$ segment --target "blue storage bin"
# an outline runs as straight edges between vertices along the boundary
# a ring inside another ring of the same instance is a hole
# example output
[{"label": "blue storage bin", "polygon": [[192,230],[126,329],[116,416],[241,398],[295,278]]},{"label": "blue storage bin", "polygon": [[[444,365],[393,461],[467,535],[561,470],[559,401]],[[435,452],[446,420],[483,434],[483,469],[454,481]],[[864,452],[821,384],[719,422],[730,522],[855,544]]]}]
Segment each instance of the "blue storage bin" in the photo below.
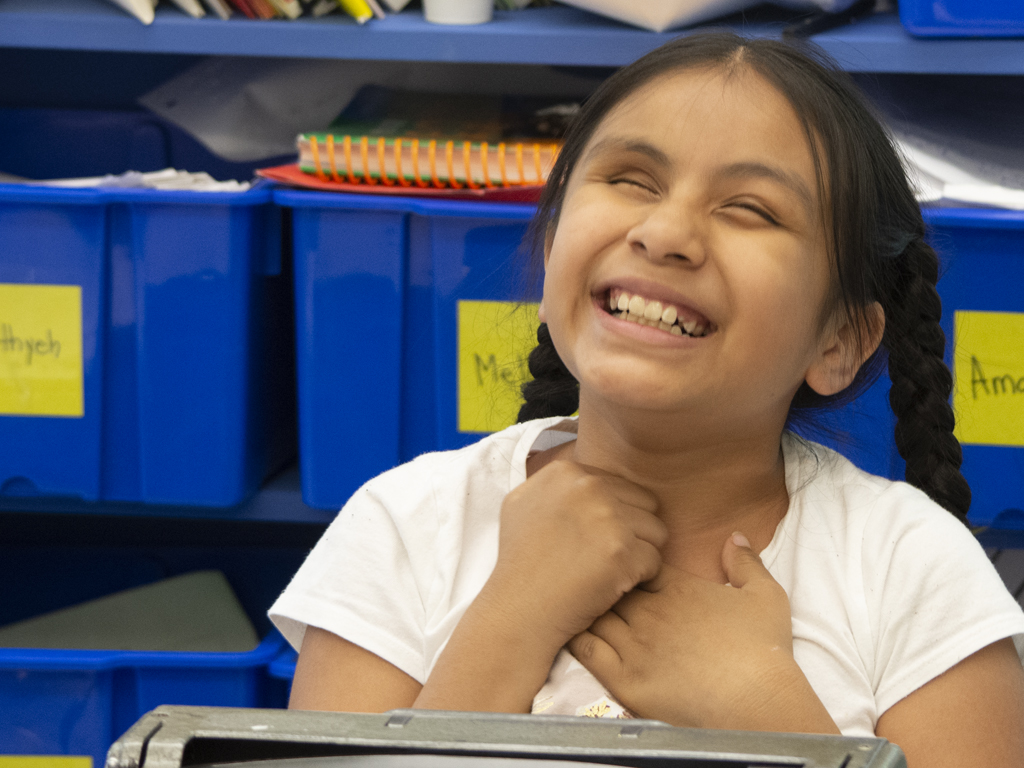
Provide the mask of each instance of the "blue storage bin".
[{"label": "blue storage bin", "polygon": [[[313,507],[340,507],[361,482],[424,451],[457,448],[480,438],[481,432],[459,431],[457,361],[459,302],[477,299],[515,301],[523,297],[526,257],[517,250],[533,210],[530,206],[391,198],[277,190],[274,198],[293,212],[299,371],[300,446],[304,500]],[[954,338],[954,312],[967,310],[1024,314],[1024,214],[992,210],[930,208],[924,212],[945,271],[938,287],[944,303],[943,326],[949,340]],[[883,375],[866,393],[845,408],[817,416],[817,427],[798,431],[838,449],[866,471],[902,480],[904,467],[893,442],[894,417],[888,405],[889,379]],[[963,471],[973,488],[972,523],[1024,529],[1024,447],[979,444],[965,438]],[[1024,379],[1019,397],[1024,410]]]},{"label": "blue storage bin", "polygon": [[1024,5],[1017,0],[899,0],[899,12],[901,21],[905,29],[913,35],[929,37],[1024,37]]},{"label": "blue storage bin", "polygon": [[247,707],[285,707],[287,695],[281,683],[268,677],[268,666],[286,647],[284,639],[267,625],[264,612],[301,559],[302,552],[259,560],[251,550],[233,552],[215,548],[131,547],[27,547],[4,547],[0,571],[6,584],[19,584],[18,593],[0,602],[0,625],[198,568],[219,567],[224,571],[255,626],[266,634],[255,650],[235,653],[202,653],[105,650],[67,650],[0,648],[0,754],[92,756],[94,766],[102,766],[109,745],[146,712],[162,704]]},{"label": "blue storage bin", "polygon": [[528,205],[451,201],[277,190],[275,200],[292,211],[295,272],[300,461],[304,502],[318,508],[339,508],[366,479],[426,451],[461,447],[481,438],[483,431],[459,431],[457,417],[457,319],[460,300],[516,302],[522,298],[524,257],[517,252],[534,208]]},{"label": "blue storage bin", "polygon": [[[85,499],[213,506],[234,506],[256,490],[266,475],[294,455],[290,286],[281,273],[280,213],[273,204],[269,187],[262,183],[245,193],[206,193],[133,189],[69,189],[0,184],[0,355],[7,366],[32,335],[20,332],[25,313],[42,312],[38,333],[41,338],[48,311],[61,319],[66,350],[80,344],[80,363],[69,371],[58,396],[9,375],[0,395],[0,495],[76,496]],[[105,138],[108,166],[101,152],[73,161],[51,125],[45,144],[27,140],[21,131],[12,131],[4,143],[20,144],[21,167],[0,166],[24,174],[33,157],[40,175],[99,174],[155,153],[160,133],[130,119],[99,127],[87,136]],[[38,128],[38,121],[8,119],[7,127]],[[66,158],[68,166],[49,166],[51,154]],[[30,393],[28,400],[12,394],[12,382]],[[59,286],[58,294],[38,293],[38,286]]]}]

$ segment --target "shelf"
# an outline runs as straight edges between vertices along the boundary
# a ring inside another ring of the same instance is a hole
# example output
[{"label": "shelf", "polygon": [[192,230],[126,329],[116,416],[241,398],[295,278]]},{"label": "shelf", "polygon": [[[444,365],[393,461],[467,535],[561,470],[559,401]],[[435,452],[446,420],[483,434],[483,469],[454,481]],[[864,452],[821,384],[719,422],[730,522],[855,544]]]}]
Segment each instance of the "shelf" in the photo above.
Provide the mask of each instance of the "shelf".
[{"label": "shelf", "polygon": [[42,513],[47,514],[152,518],[179,518],[217,520],[329,524],[339,511],[315,509],[304,504],[301,497],[299,470],[297,466],[292,466],[270,479],[259,492],[241,505],[225,508],[146,504],[126,502],[103,502],[91,503],[72,498],[0,496],[0,513]]},{"label": "shelf", "polygon": [[[215,18],[193,19],[165,3],[158,10],[155,22],[147,27],[105,0],[0,0],[0,47],[204,55],[228,55],[479,63],[516,63],[573,66],[621,66],[681,33],[651,33],[565,6],[496,13],[493,23],[462,28],[427,24],[418,11],[405,12],[359,26],[343,15],[293,21],[254,21],[236,17],[226,22]],[[880,14],[860,23],[819,35],[813,39],[850,71],[949,74],[1024,74],[1024,40],[916,39],[904,32],[895,14]],[[740,32],[755,36],[779,37],[784,22],[778,20],[732,25]]]}]

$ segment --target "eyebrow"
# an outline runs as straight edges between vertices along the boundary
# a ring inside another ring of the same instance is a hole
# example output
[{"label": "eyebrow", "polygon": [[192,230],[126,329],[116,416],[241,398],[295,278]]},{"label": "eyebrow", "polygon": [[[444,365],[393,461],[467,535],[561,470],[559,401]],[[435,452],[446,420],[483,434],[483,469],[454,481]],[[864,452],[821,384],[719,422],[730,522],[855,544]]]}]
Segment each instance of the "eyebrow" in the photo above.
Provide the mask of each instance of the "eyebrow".
[{"label": "eyebrow", "polygon": [[803,201],[809,211],[813,210],[815,206],[815,199],[802,179],[795,175],[775,167],[756,162],[735,163],[718,170],[715,175],[721,178],[729,179],[742,178],[762,178],[774,181],[790,189]]},{"label": "eyebrow", "polygon": [[644,141],[627,139],[615,137],[608,137],[597,142],[589,148],[583,159],[587,159],[593,155],[611,151],[627,152],[643,155],[664,166],[668,166],[672,164],[668,155],[656,147]]}]

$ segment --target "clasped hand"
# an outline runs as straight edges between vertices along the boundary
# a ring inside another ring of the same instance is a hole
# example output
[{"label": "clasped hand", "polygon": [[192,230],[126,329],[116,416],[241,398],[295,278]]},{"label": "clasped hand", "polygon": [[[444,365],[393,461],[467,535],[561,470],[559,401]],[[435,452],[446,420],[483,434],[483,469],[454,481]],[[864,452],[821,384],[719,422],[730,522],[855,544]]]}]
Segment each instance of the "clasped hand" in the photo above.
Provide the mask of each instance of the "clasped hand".
[{"label": "clasped hand", "polygon": [[569,650],[621,703],[642,717],[662,720],[679,726],[748,729],[767,727],[790,686],[801,687],[794,676],[800,674],[793,661],[791,619],[788,598],[743,537],[734,535],[725,543],[721,557],[730,585],[722,585],[693,575],[664,563],[655,578],[639,585],[569,643]]},{"label": "clasped hand", "polygon": [[[571,651],[618,700],[640,716],[686,726],[746,729],[775,729],[787,698],[814,699],[810,709],[819,714],[823,710],[793,659],[791,617],[787,595],[740,536],[725,541],[721,560],[731,586],[705,580],[662,562],[661,551],[668,539],[667,527],[658,516],[657,498],[642,487],[608,473],[570,461],[553,461],[508,495],[502,507],[498,562],[481,596],[481,604],[505,626],[512,626],[537,649],[538,668],[528,676],[542,681],[557,650],[567,643]],[[799,724],[779,728],[808,731]],[[835,729],[829,719],[821,728]]]}]

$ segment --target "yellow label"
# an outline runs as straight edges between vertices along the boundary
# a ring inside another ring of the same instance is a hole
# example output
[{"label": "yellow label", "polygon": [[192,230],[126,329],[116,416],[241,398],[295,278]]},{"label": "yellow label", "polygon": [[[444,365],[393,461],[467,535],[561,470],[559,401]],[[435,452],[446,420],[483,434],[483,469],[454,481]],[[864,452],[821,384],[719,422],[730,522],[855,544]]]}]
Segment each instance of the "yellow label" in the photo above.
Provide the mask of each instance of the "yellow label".
[{"label": "yellow label", "polygon": [[56,756],[43,755],[39,756],[0,756],[0,768],[92,768],[93,762],[91,757],[85,756]]},{"label": "yellow label", "polygon": [[1024,313],[957,311],[955,315],[954,377],[955,383],[953,404],[957,419],[955,435],[962,443],[1009,446],[1024,446]]},{"label": "yellow label", "polygon": [[74,285],[0,284],[0,415],[56,416],[81,417],[84,412],[82,342],[81,287]]},{"label": "yellow label", "polygon": [[527,366],[528,355],[536,345],[537,319],[537,304],[521,304],[516,302],[460,301],[458,305],[458,427],[460,432],[491,432],[500,430],[514,423],[522,403],[521,387],[530,377]]}]

